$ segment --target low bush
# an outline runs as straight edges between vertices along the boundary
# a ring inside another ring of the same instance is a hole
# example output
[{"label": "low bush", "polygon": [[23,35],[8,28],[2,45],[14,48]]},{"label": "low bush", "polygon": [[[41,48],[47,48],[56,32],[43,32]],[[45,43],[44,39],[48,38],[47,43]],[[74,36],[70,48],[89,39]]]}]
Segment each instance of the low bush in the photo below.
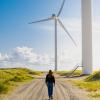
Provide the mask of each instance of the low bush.
[{"label": "low bush", "polygon": [[100,71],[98,71],[94,73],[93,74],[88,76],[85,80],[86,81],[93,81],[100,80]]},{"label": "low bush", "polygon": [[8,88],[5,84],[1,83],[0,84],[0,93],[6,93],[8,90]]}]

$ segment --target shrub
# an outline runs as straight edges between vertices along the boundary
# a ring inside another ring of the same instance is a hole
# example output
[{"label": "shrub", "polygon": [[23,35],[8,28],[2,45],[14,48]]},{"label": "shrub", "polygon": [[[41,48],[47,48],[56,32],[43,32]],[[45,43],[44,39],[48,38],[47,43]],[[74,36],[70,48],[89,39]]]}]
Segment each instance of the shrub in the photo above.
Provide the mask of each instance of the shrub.
[{"label": "shrub", "polygon": [[93,81],[100,80],[100,71],[99,71],[97,72],[96,72],[93,74],[89,76],[84,80],[86,81]]},{"label": "shrub", "polygon": [[10,81],[19,82],[23,81],[22,80],[22,77],[18,76],[14,76],[14,77],[10,79]]},{"label": "shrub", "polygon": [[0,93],[6,93],[8,90],[8,88],[5,84],[1,83],[0,84]]}]

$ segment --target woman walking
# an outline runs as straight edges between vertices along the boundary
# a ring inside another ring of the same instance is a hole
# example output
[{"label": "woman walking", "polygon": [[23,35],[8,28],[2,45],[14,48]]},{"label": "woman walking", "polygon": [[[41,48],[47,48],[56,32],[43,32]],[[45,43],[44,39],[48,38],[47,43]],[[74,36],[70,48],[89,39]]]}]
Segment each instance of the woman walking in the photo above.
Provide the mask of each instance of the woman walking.
[{"label": "woman walking", "polygon": [[45,81],[48,88],[48,93],[49,99],[53,99],[53,84],[55,87],[55,80],[52,70],[49,70],[49,72],[46,76],[46,80]]}]

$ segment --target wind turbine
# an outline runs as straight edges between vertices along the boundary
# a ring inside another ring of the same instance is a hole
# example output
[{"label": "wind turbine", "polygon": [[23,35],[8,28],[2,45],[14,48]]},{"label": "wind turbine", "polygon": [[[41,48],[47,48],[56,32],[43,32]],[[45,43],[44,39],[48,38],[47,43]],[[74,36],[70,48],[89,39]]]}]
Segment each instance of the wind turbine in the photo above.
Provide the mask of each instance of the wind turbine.
[{"label": "wind turbine", "polygon": [[53,20],[54,20],[55,26],[55,71],[57,71],[58,64],[57,66],[58,62],[57,64],[58,61],[57,60],[57,23],[61,24],[60,25],[64,30],[67,34],[74,44],[76,47],[76,43],[66,28],[63,24],[61,20],[60,21],[59,17],[62,11],[63,7],[65,3],[65,0],[63,0],[61,7],[57,14],[51,14],[53,15],[48,18],[44,19],[43,19],[36,21],[28,23],[30,24],[42,22]]},{"label": "wind turbine", "polygon": [[92,50],[93,52],[92,43],[92,0],[81,0],[81,4],[82,8],[81,6],[82,14],[82,67],[83,65],[82,69],[82,73],[85,74],[91,74],[93,70],[92,68],[93,66],[93,54]]}]

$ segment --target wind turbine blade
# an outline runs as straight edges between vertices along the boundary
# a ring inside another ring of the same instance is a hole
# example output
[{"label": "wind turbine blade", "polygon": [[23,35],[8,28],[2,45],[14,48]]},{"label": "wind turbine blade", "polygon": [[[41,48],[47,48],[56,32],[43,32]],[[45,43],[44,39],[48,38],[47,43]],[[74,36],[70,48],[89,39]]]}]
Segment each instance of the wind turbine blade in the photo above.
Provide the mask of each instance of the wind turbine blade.
[{"label": "wind turbine blade", "polygon": [[40,20],[32,22],[27,23],[30,24],[42,22],[52,20],[52,17],[49,18]]},{"label": "wind turbine blade", "polygon": [[64,30],[70,38],[76,47],[77,47],[77,45],[75,41],[70,34],[63,24],[60,20],[59,18],[58,21],[60,25]]},{"label": "wind turbine blade", "polygon": [[65,0],[63,0],[61,7],[57,15],[58,16],[61,14],[63,7],[65,3]]}]

